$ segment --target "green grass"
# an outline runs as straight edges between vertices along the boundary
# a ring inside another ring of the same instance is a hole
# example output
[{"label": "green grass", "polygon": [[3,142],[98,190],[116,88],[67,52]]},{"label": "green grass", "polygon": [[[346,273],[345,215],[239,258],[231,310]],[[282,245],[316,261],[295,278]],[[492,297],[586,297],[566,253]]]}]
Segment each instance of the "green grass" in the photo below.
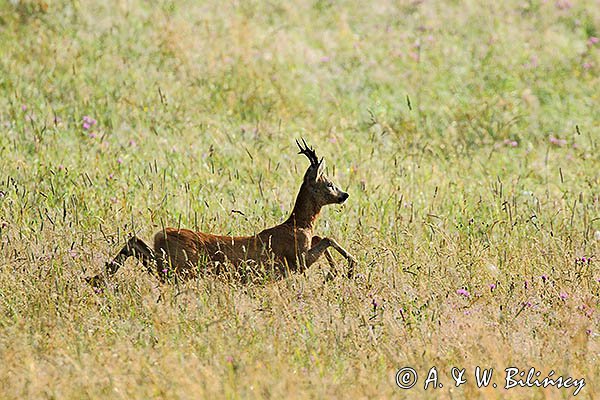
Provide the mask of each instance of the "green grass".
[{"label": "green grass", "polygon": [[[596,1],[412,2],[244,2],[3,0],[0,6],[0,399],[185,398],[568,398],[574,389],[502,389],[505,368],[513,366],[587,380],[579,398],[591,398],[599,392],[600,218],[600,42],[600,9]],[[115,276],[114,283],[104,294],[95,294],[82,279],[96,273],[132,232],[147,240],[163,226],[182,226],[214,233],[250,234],[281,222],[290,211],[307,163],[297,152],[293,139],[303,137],[326,159],[329,175],[351,195],[346,205],[327,207],[318,222],[317,234],[334,237],[360,260],[358,279],[324,282],[325,262],[281,281],[246,285],[210,276],[178,286],[162,286],[132,261]],[[395,372],[406,365],[415,368],[421,377],[416,387],[404,392],[394,384]],[[494,369],[498,388],[477,389],[472,374],[476,365]],[[433,365],[439,370],[443,389],[423,391],[424,378]],[[467,384],[453,388],[450,368],[466,368]],[[98,120],[89,130],[83,129],[84,115]]]}]

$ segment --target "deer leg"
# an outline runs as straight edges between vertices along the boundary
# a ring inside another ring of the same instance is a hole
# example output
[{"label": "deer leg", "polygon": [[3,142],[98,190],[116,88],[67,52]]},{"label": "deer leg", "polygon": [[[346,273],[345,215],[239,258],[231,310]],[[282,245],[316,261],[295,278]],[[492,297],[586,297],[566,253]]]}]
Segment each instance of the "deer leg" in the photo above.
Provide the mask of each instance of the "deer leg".
[{"label": "deer leg", "polygon": [[[334,259],[329,250],[330,249],[325,249],[323,253],[327,259],[330,269],[325,276],[325,280],[328,281],[334,279],[337,275],[337,267]],[[320,236],[313,236],[311,242],[311,247],[315,247],[322,239]]]},{"label": "deer leg", "polygon": [[[354,268],[356,261],[352,255],[351,255],[334,240],[329,238],[323,238],[315,245],[304,254],[303,263],[304,261],[304,268],[307,268],[315,262],[322,255],[326,252],[329,247],[333,247],[337,251],[349,262],[348,277],[352,277]],[[332,256],[329,254],[330,258]],[[329,262],[329,256],[328,259]]]},{"label": "deer leg", "polygon": [[[331,268],[335,268],[335,261],[332,256],[328,249],[325,249],[324,254]],[[319,236],[314,236],[312,237],[311,246],[314,247],[323,239]]]},{"label": "deer leg", "polygon": [[354,274],[354,267],[356,266],[357,262],[355,258],[335,241],[336,240],[330,239],[329,238],[330,244],[330,245],[344,257],[348,262],[348,272],[347,274],[348,278],[352,278]]},{"label": "deer leg", "polygon": [[[129,257],[133,256],[140,260],[149,273],[153,272],[152,267],[152,263],[158,261],[154,251],[144,242],[136,237],[132,237],[113,259],[105,264],[105,269],[106,275],[110,276],[114,275]],[[99,274],[93,277],[86,278],[86,281],[96,288],[100,287],[103,280],[101,274]]]},{"label": "deer leg", "polygon": [[115,274],[128,258],[132,256],[136,257],[151,274],[153,272],[151,263],[157,260],[154,251],[144,242],[136,237],[132,237],[116,256],[112,261],[106,263],[106,271],[109,276]]}]

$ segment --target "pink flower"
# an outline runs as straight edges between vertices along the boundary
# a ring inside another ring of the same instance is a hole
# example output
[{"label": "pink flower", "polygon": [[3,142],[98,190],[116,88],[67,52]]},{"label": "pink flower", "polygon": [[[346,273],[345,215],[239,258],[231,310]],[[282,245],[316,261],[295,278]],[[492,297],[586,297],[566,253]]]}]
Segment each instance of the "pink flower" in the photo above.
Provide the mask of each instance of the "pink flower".
[{"label": "pink flower", "polygon": [[457,294],[465,297],[469,297],[470,295],[468,291],[466,289],[462,288],[456,291]]},{"label": "pink flower", "polygon": [[90,124],[91,125],[96,125],[97,123],[97,121],[93,118],[86,115],[82,118],[83,122],[86,122]]},{"label": "pink flower", "polygon": [[587,70],[591,69],[593,66],[593,64],[589,62],[584,62],[582,65],[583,68]]},{"label": "pink flower", "polygon": [[118,165],[119,164],[122,164],[123,162],[122,158],[119,157],[117,160]]},{"label": "pink flower", "polygon": [[556,8],[563,10],[569,9],[573,6],[570,0],[557,0],[555,3]]},{"label": "pink flower", "polygon": [[490,283],[492,284],[489,284],[490,291],[492,291],[496,289],[497,285],[494,283]]},{"label": "pink flower", "polygon": [[537,55],[532,55],[530,58],[530,62],[526,64],[525,65],[530,68],[537,68],[539,64],[539,59]]},{"label": "pink flower", "polygon": [[600,42],[600,39],[598,37],[592,36],[588,38],[587,42],[588,46],[592,46]]},{"label": "pink flower", "polygon": [[26,111],[27,110],[27,106],[26,105],[22,105],[21,108],[22,111]]},{"label": "pink flower", "polygon": [[83,116],[82,121],[82,126],[84,130],[88,130],[93,126],[97,124],[97,120],[96,120],[93,118],[86,115],[87,116]]},{"label": "pink flower", "polygon": [[563,300],[569,299],[567,298],[569,297],[568,294],[565,292],[560,292],[559,297]]},{"label": "pink flower", "polygon": [[550,136],[549,140],[551,144],[553,144],[560,147],[565,146],[567,143],[568,142],[564,139],[560,139],[553,136]]}]

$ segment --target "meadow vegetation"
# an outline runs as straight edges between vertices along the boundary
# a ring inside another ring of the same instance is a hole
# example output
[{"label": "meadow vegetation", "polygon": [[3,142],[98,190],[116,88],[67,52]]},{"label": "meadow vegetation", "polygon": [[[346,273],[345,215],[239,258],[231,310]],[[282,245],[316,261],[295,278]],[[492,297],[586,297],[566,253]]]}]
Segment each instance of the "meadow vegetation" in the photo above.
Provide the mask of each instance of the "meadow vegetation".
[{"label": "meadow vegetation", "polygon": [[[574,389],[545,388],[503,389],[503,369],[512,366],[587,380],[578,398],[591,398],[600,391],[600,157],[600,4],[597,0],[417,1],[261,1],[3,0],[0,5],[0,399],[293,398],[569,398]],[[83,279],[97,273],[132,232],[147,240],[163,226],[181,226],[213,233],[250,234],[283,221],[291,209],[307,163],[298,153],[293,139],[304,137],[326,161],[328,174],[351,195],[345,205],[324,208],[316,233],[334,237],[359,259],[358,278],[325,281],[326,261],[283,280],[243,284],[215,276],[176,285],[161,285],[131,260],[103,293],[95,293]],[[411,390],[399,390],[394,381],[396,370],[409,365],[419,372],[420,382]],[[476,388],[472,373],[475,366],[494,368],[499,388]],[[435,365],[444,388],[423,391],[424,376]],[[466,368],[467,384],[453,388],[451,367]]]}]

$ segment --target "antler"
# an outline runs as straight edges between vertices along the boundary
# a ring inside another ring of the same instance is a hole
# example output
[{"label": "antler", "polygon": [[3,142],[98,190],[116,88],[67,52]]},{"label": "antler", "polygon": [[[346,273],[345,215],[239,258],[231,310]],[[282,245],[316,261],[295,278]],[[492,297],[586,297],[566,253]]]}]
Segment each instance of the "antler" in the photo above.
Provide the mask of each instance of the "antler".
[{"label": "antler", "polygon": [[[317,166],[321,164],[323,160],[323,158],[319,160],[314,149],[313,148],[308,146],[305,140],[302,137],[302,144],[297,140],[296,141],[297,144],[300,150],[298,154],[304,154],[310,161],[312,166]],[[304,147],[302,146],[303,143]]]}]

